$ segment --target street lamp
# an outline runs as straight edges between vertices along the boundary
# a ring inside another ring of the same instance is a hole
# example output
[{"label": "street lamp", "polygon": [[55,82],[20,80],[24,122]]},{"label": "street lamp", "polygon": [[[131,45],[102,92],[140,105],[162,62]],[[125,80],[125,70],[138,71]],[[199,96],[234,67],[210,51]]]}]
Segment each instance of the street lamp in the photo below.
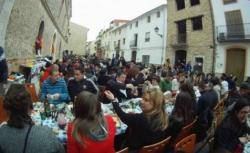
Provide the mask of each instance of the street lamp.
[{"label": "street lamp", "polygon": [[161,37],[162,39],[163,35],[161,34],[159,34],[159,28],[156,26],[154,29],[155,33]]},{"label": "street lamp", "polygon": [[157,25],[154,29],[155,33],[162,38],[163,41],[162,46],[163,44],[162,48],[161,59],[161,64],[162,66],[163,58],[164,44],[163,34],[162,36],[162,34],[159,34],[159,28]]}]

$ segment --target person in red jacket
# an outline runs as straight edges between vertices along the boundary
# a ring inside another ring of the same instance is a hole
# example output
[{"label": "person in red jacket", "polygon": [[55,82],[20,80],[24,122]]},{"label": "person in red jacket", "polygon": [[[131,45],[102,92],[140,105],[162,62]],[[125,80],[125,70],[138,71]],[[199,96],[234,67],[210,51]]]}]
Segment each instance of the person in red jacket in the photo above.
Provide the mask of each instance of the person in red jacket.
[{"label": "person in red jacket", "polygon": [[98,100],[97,96],[87,91],[83,91],[76,97],[75,102],[74,111],[75,117],[74,121],[68,125],[67,135],[68,139],[67,144],[67,152],[70,153],[115,153],[114,146],[114,139],[116,131],[115,123],[111,116],[104,116],[101,109],[101,105]]}]

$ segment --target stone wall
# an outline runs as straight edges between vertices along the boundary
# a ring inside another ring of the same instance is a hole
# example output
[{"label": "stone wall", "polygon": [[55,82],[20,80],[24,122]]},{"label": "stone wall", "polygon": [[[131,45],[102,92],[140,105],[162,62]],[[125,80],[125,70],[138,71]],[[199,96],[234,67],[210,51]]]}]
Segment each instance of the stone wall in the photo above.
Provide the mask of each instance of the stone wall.
[{"label": "stone wall", "polygon": [[[69,20],[67,15],[65,15],[66,11],[66,7],[64,6],[59,19],[57,20],[53,20],[50,15],[48,9],[43,5],[42,0],[16,0],[10,14],[8,25],[6,29],[5,44],[6,55],[8,59],[33,59],[35,56],[35,41],[38,34],[40,24],[43,20],[44,22],[43,43],[42,48],[42,52],[41,50],[42,55],[51,55],[51,48],[53,40],[53,35],[56,34],[55,49],[55,59],[62,55],[61,51],[66,49],[67,43],[66,38],[68,31],[68,26]],[[53,10],[53,6],[49,6],[51,10]],[[58,6],[54,6],[56,9]],[[60,24],[64,22],[64,25]]]},{"label": "stone wall", "polygon": [[[167,45],[166,60],[168,57],[173,64],[175,60],[175,51],[180,50],[187,50],[187,56],[186,61],[191,61],[193,66],[195,62],[195,57],[202,57],[204,62],[203,71],[207,73],[212,71],[213,55],[213,34],[212,15],[209,0],[200,0],[200,4],[195,6],[190,6],[190,0],[185,0],[185,9],[177,11],[176,2],[173,0],[167,0],[167,11],[168,17],[167,21],[168,25],[167,37]],[[180,21],[186,19],[187,37],[186,45],[176,45],[177,35],[177,28],[176,21]],[[203,29],[195,31],[192,28],[192,24],[191,17],[203,16],[202,19],[203,25]]]},{"label": "stone wall", "polygon": [[68,45],[68,50],[73,50],[73,52],[74,54],[83,55],[85,54],[86,43],[87,39],[87,34],[88,30],[87,28],[77,24],[71,22],[70,25],[70,33]]}]

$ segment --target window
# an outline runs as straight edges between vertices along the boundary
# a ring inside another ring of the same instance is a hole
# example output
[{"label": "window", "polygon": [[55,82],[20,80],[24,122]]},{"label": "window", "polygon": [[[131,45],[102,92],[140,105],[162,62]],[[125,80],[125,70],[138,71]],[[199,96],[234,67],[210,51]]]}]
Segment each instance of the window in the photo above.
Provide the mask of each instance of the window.
[{"label": "window", "polygon": [[151,19],[151,17],[149,15],[147,18],[147,22],[150,23]]},{"label": "window", "polygon": [[149,42],[150,40],[150,32],[146,32],[145,35],[145,42]]},{"label": "window", "polygon": [[177,42],[180,43],[186,43],[186,35],[187,37],[186,32],[186,20],[182,20],[177,22],[176,21],[177,27],[177,32],[178,30],[177,37]]},{"label": "window", "polygon": [[202,30],[203,29],[202,20],[202,16],[198,17],[195,17],[191,19],[192,21],[193,30]]},{"label": "window", "polygon": [[223,0],[224,5],[225,4],[228,4],[237,2],[237,0]]},{"label": "window", "polygon": [[161,17],[160,16],[160,11],[158,11],[157,14],[157,18]]},{"label": "window", "polygon": [[185,8],[185,0],[176,0],[177,10],[180,10]]},{"label": "window", "polygon": [[125,38],[123,38],[123,46],[125,43]]},{"label": "window", "polygon": [[191,7],[192,6],[200,4],[200,0],[190,0]]},{"label": "window", "polygon": [[138,21],[136,21],[135,26],[138,27]]}]

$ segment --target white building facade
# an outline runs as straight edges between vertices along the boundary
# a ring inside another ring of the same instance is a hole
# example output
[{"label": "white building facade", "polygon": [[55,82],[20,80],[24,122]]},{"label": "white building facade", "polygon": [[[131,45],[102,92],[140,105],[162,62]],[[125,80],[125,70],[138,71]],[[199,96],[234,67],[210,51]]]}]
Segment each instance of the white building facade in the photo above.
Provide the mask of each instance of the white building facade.
[{"label": "white building facade", "polygon": [[165,60],[166,44],[167,40],[167,5],[164,4],[145,13],[141,15],[130,21],[124,22],[119,26],[112,25],[110,28],[105,30],[102,34],[101,41],[101,45],[105,53],[105,57],[111,58],[114,56],[123,56],[127,62],[132,60],[137,62],[141,62],[146,65],[151,64],[163,64]]},{"label": "white building facade", "polygon": [[224,73],[233,74],[237,76],[241,81],[245,78],[250,76],[250,10],[249,8],[250,4],[250,0],[211,0],[213,11],[214,21],[215,51],[215,73],[219,74]]}]

